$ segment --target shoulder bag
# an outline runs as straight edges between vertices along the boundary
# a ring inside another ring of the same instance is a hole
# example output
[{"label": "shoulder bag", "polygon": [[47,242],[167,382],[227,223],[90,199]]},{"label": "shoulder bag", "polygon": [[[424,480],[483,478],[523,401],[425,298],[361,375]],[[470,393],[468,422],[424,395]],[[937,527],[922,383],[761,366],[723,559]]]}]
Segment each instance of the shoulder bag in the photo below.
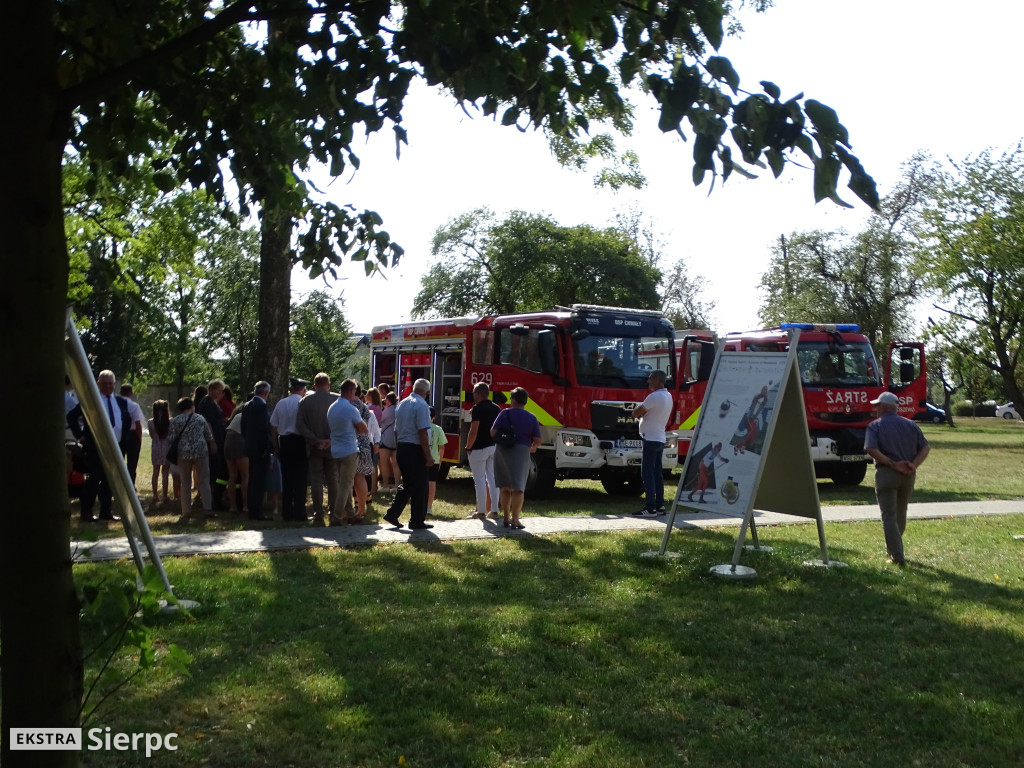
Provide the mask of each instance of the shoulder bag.
[{"label": "shoulder bag", "polygon": [[166,458],[169,463],[177,465],[178,461],[178,446],[181,438],[187,429],[191,421],[195,414],[191,414],[188,420],[186,420],[185,425],[175,437],[168,449],[166,453]]},{"label": "shoulder bag", "polygon": [[511,416],[506,416],[501,427],[497,432],[494,439],[496,444],[503,447],[511,447],[515,445],[517,441],[517,437],[511,423]]}]

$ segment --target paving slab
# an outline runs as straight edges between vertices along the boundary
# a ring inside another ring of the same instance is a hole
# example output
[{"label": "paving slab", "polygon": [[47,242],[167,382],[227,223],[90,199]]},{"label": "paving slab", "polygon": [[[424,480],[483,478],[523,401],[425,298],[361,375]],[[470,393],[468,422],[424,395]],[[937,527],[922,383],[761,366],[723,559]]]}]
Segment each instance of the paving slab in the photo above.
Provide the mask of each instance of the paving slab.
[{"label": "paving slab", "polygon": [[[467,520],[448,521],[432,520],[433,529],[412,531],[407,526],[400,529],[385,525],[367,524],[338,527],[304,527],[186,533],[153,537],[160,557],[346,547],[381,544],[420,543],[505,537],[520,538],[570,532],[664,530],[668,517],[647,517],[596,515],[564,517],[523,517],[524,530],[508,529],[493,521]],[[908,519],[924,519],[1000,515],[1024,515],[1024,500],[914,503],[908,511]],[[75,563],[131,558],[131,551],[127,538],[118,537],[92,542],[71,541],[72,556]],[[696,513],[680,507],[673,522],[676,528],[703,528],[738,527],[742,516],[722,511]],[[822,506],[822,518],[827,522],[879,520],[878,508],[872,505]],[[772,512],[756,511],[755,524],[761,526],[813,523],[811,519]],[[140,541],[140,550],[146,552]]]}]

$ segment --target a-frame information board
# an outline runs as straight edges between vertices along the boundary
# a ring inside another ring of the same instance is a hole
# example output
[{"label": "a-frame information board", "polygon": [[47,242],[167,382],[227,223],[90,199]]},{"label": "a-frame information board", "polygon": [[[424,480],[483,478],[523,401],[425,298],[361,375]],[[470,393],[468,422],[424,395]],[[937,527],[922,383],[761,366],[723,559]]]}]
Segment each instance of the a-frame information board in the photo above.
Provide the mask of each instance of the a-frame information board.
[{"label": "a-frame information board", "polygon": [[[83,414],[88,424],[97,448],[106,478],[122,511],[122,523],[141,581],[145,568],[145,562],[137,539],[141,539],[167,593],[173,597],[173,590],[163,566],[134,485],[130,477],[111,425],[102,405],[101,396],[69,308],[66,315],[65,338],[65,358],[67,371],[81,404]],[[193,607],[199,605],[192,601],[177,600],[178,606]]]},{"label": "a-frame information board", "polygon": [[719,349],[666,527],[660,554],[664,555],[678,508],[741,514],[742,522],[732,562],[733,569],[737,566],[748,526],[752,528],[755,509],[810,518],[817,522],[824,564],[828,559],[796,352],[799,331],[795,331],[788,352],[726,351]]}]

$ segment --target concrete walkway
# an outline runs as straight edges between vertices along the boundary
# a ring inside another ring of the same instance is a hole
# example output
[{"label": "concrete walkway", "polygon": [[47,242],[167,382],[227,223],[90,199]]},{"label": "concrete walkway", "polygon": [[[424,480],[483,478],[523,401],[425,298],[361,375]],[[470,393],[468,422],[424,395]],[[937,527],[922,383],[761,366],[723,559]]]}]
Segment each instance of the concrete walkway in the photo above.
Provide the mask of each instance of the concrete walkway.
[{"label": "concrete walkway", "polygon": [[[346,547],[380,543],[398,543],[538,536],[566,532],[664,530],[668,517],[650,518],[600,515],[568,517],[524,517],[525,530],[507,529],[491,521],[468,520],[450,521],[431,520],[433,529],[413,531],[374,524],[327,528],[304,527],[174,534],[154,538],[161,558],[169,556]],[[908,519],[938,519],[952,517],[1007,515],[1024,515],[1024,500],[1016,501],[984,501],[911,504]],[[92,542],[71,542],[71,549],[75,562],[122,559],[132,557],[127,538],[119,537]],[[675,528],[735,527],[738,533],[741,516],[712,512],[696,513],[680,507],[675,518]],[[878,509],[873,505],[822,507],[825,522],[879,520]],[[755,525],[810,524],[810,519],[775,513],[759,512],[755,516]],[[1024,519],[1019,527],[1024,534]]]}]

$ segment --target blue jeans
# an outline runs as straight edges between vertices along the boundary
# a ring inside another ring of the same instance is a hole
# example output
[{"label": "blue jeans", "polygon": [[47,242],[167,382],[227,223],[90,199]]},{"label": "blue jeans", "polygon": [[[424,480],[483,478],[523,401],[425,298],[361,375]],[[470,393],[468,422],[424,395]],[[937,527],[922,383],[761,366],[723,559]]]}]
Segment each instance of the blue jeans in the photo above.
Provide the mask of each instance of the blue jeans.
[{"label": "blue jeans", "polygon": [[665,443],[643,440],[643,448],[641,473],[645,494],[645,504],[648,511],[655,512],[664,506],[664,481],[662,471],[662,459]]}]

